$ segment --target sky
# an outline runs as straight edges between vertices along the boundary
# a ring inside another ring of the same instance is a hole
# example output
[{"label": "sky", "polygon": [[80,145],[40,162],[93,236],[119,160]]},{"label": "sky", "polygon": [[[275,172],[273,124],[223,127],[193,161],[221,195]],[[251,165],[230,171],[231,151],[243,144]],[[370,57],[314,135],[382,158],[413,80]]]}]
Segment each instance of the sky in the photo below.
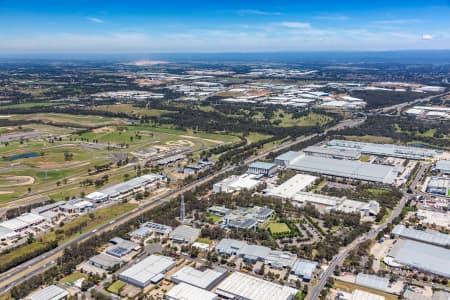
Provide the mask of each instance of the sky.
[{"label": "sky", "polygon": [[450,49],[450,0],[436,1],[370,0],[338,1],[314,0],[308,1],[296,0],[256,1],[236,0],[182,1],[160,0],[156,1],[112,0],[105,1],[73,0],[42,0],[36,1],[0,0],[0,53],[138,53],[245,52],[310,51],[365,51]]}]

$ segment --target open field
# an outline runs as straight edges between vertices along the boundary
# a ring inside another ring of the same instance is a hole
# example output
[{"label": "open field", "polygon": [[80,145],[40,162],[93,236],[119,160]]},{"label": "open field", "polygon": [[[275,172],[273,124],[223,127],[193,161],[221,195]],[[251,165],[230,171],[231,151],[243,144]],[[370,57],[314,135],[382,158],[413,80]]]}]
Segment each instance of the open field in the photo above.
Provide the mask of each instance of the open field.
[{"label": "open field", "polygon": [[[286,112],[282,110],[277,110],[274,114],[270,120],[273,123],[278,123],[277,126],[282,127],[303,126],[307,126],[324,125],[334,120],[329,116],[310,112],[307,116],[302,116],[298,118],[294,118],[293,114]],[[258,113],[258,114],[254,116],[254,119],[258,120],[264,120],[265,118],[262,113]]]},{"label": "open field", "polygon": [[117,280],[111,284],[106,290],[114,294],[119,295],[121,289],[127,284],[119,280]]},{"label": "open field", "polygon": [[269,223],[267,226],[267,228],[270,232],[274,234],[283,233],[289,233],[290,231],[289,227],[284,223]]},{"label": "open field", "polygon": [[44,102],[34,102],[32,103],[28,103],[14,104],[1,106],[0,109],[6,109],[25,108],[42,107],[49,106],[53,106],[62,105],[63,103]]},{"label": "open field", "polygon": [[135,107],[131,104],[115,104],[113,105],[103,105],[95,106],[94,109],[98,111],[99,110],[112,112],[119,113],[125,113],[134,115],[139,116],[151,116],[149,117],[157,116],[161,116],[161,115],[166,113],[170,113],[171,111],[166,110],[152,109],[147,109],[143,108]]},{"label": "open field", "polygon": [[338,280],[335,280],[334,287],[334,288],[339,289],[346,292],[351,292],[356,289],[383,296],[388,300],[395,300],[399,299],[397,296],[384,292],[369,288],[346,282]]},{"label": "open field", "polygon": [[368,142],[371,143],[394,143],[394,141],[392,138],[388,137],[376,136],[371,136],[368,135],[364,136],[345,136],[346,139],[354,141]]},{"label": "open field", "polygon": [[89,115],[77,115],[57,113],[38,113],[34,114],[18,115],[13,115],[10,120],[15,120],[40,121],[46,123],[71,126],[78,127],[92,127],[112,125],[116,125],[125,124],[126,122],[125,120],[118,118],[112,118],[99,116]]}]

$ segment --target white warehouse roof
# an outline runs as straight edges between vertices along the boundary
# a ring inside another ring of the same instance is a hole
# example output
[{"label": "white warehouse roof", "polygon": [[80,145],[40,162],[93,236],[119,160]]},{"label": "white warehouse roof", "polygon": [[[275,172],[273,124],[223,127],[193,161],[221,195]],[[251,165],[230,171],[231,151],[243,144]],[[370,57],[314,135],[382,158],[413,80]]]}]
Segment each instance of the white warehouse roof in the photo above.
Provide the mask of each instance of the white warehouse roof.
[{"label": "white warehouse roof", "polygon": [[309,175],[303,174],[297,174],[285,182],[278,186],[274,188],[267,190],[268,195],[287,199],[292,198],[297,192],[302,191],[307,187],[311,185],[317,178],[317,177]]},{"label": "white warehouse roof", "polygon": [[223,281],[217,288],[216,293],[222,296],[233,299],[263,300],[291,300],[299,290],[286,286],[284,286],[242,273],[238,272],[234,272]]},{"label": "white warehouse roof", "polygon": [[185,283],[180,283],[172,288],[166,295],[166,299],[171,300],[217,300],[218,296],[213,293]]},{"label": "white warehouse roof", "polygon": [[222,279],[226,276],[228,270],[224,269],[211,269],[199,270],[189,266],[186,266],[175,273],[171,276],[170,280],[176,283],[184,282],[202,289],[210,289]]},{"label": "white warehouse roof", "polygon": [[62,299],[68,296],[69,294],[66,290],[60,287],[55,285],[52,285],[36,291],[27,296],[26,299],[31,300],[57,300]]}]

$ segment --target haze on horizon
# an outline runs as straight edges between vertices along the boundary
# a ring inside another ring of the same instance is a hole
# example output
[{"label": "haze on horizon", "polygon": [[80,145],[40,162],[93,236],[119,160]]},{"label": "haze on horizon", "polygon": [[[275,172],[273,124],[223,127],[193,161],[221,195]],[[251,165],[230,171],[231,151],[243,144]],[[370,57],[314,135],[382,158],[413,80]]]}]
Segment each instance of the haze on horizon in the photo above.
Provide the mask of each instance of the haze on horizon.
[{"label": "haze on horizon", "polygon": [[0,0],[0,54],[73,53],[129,53],[148,52],[152,53],[229,52],[302,51],[375,51],[416,49],[421,50],[437,50],[450,49],[450,2],[437,0],[427,1],[288,1],[138,1],[89,1],[85,0],[63,1],[52,0],[34,1],[22,1]]}]

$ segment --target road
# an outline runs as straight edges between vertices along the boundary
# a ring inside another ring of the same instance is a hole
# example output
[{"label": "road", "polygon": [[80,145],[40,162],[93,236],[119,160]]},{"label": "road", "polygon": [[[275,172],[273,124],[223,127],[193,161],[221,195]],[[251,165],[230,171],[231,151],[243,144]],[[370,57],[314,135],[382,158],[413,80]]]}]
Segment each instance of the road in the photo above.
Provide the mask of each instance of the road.
[{"label": "road", "polygon": [[[385,113],[390,112],[388,111],[396,110],[396,115],[398,116],[400,115],[402,110],[407,106],[408,106],[424,101],[429,101],[431,98],[444,96],[450,93],[446,92],[441,94],[429,96],[411,101],[398,104],[382,108],[380,111],[380,112]],[[374,112],[378,110],[379,109],[375,109]]]},{"label": "road", "polygon": [[[176,190],[168,192],[161,196],[154,198],[135,209],[101,226],[94,230],[85,233],[76,238],[45,253],[5,272],[0,275],[0,294],[4,294],[6,291],[32,277],[43,272],[57,263],[58,258],[63,254],[64,249],[71,247],[73,245],[84,241],[99,233],[109,231],[118,225],[139,217],[143,213],[163,204],[169,201],[175,197],[209,181],[225,173],[235,169],[239,166],[228,166],[221,170],[184,186]],[[329,131],[338,130],[347,127],[352,127],[357,126],[365,121],[365,118],[358,119],[344,120],[319,134],[314,134],[286,142],[263,151],[254,156],[245,160],[242,165],[246,165],[263,158],[270,153],[285,150],[297,144],[308,140],[320,135],[324,135]]]}]

